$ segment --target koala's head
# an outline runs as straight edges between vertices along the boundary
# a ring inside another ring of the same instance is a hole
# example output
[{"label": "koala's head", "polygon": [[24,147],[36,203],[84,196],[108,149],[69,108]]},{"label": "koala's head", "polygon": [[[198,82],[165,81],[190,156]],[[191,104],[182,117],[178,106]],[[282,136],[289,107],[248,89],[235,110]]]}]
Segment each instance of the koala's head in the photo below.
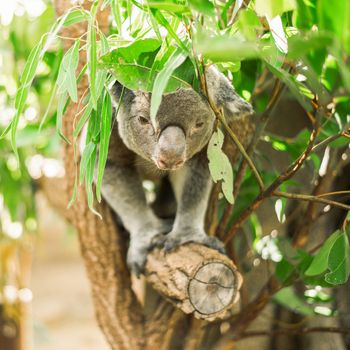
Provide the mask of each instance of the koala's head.
[{"label": "koala's head", "polygon": [[[207,145],[213,131],[215,116],[205,97],[201,95],[192,89],[179,89],[171,93],[164,94],[156,116],[155,128],[151,123],[150,112],[151,94],[139,91],[132,91],[124,88],[123,98],[117,118],[118,122],[119,133],[127,147],[142,157],[152,162],[161,170],[176,170]],[[208,92],[211,97],[218,107],[224,109],[226,118],[252,113],[252,107],[235,93],[229,81],[213,67],[208,70],[207,77]],[[111,90],[114,103],[118,103],[123,89],[120,83],[116,82]]]}]

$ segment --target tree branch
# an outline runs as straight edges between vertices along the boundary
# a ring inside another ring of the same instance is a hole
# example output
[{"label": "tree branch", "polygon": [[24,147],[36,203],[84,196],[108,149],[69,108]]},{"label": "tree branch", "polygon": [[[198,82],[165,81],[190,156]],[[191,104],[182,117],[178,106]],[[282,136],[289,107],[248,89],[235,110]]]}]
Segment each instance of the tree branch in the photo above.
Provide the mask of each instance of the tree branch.
[{"label": "tree branch", "polygon": [[[292,199],[305,201],[321,203],[347,210],[350,210],[350,206],[342,203],[322,198],[320,197],[323,195],[317,196],[302,194],[290,193],[286,192],[274,191],[272,194],[272,196],[282,197]],[[345,192],[349,193],[349,191],[342,191]]]},{"label": "tree branch", "polygon": [[[258,123],[256,123],[256,128],[253,137],[247,150],[248,157],[252,157],[254,151],[272,113],[272,112],[280,98],[283,88],[283,86],[279,80],[276,80],[274,86],[272,90],[271,97],[265,110],[260,117]],[[248,163],[245,158],[243,158],[240,165],[236,175],[234,183],[233,194],[234,198],[237,198],[243,179],[245,175]],[[226,207],[223,215],[219,225],[216,231],[216,235],[220,237],[224,236],[225,229],[228,223],[231,216],[234,205],[228,204]]]},{"label": "tree branch", "polygon": [[291,164],[288,168],[283,171],[267,189],[260,193],[248,208],[244,210],[236,222],[232,226],[228,231],[225,238],[225,243],[227,243],[233,238],[237,231],[243,224],[251,214],[254,211],[259,208],[262,203],[266,198],[271,196],[274,191],[284,182],[291,178],[301,167],[305,161],[312,151],[312,149],[319,131],[318,125],[312,131],[308,145],[305,151],[300,155],[298,159]]},{"label": "tree branch", "polygon": [[270,331],[258,330],[247,331],[241,334],[239,340],[246,338],[262,336],[270,336],[268,337],[275,336],[288,335],[297,334],[320,333],[331,333],[350,334],[350,328],[330,327],[310,327],[306,328],[297,328],[293,329],[293,328],[273,330]]}]

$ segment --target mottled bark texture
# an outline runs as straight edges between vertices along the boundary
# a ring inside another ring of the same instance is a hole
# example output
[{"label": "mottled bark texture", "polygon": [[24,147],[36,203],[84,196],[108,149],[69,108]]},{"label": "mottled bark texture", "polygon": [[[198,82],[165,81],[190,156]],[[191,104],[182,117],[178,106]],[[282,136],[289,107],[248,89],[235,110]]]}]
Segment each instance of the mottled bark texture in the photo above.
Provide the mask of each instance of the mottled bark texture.
[{"label": "mottled bark texture", "polygon": [[[185,315],[164,300],[151,307],[147,307],[148,299],[142,307],[133,291],[131,279],[126,263],[127,236],[118,227],[111,210],[105,202],[96,205],[96,210],[103,216],[102,221],[88,209],[85,191],[79,189],[76,200],[72,208],[63,213],[78,231],[82,254],[90,282],[97,320],[111,349],[169,349],[176,344],[190,348],[191,339],[186,336],[187,332],[190,337],[198,333],[192,331],[192,326],[185,328]],[[147,266],[147,278],[151,285],[184,311],[206,319],[221,318],[237,299],[241,278],[232,262],[225,256],[205,247],[191,245],[167,255],[157,251],[150,254]],[[64,189],[62,196],[67,199],[73,191],[76,168],[73,146],[65,143],[63,147],[64,163],[66,175],[61,184]],[[63,132],[69,141],[73,141],[73,127],[81,105],[70,103],[63,119]],[[64,39],[65,50],[75,41],[71,40],[85,35],[86,26],[80,23],[62,30]],[[54,5],[59,16],[72,7],[72,0],[55,0]],[[102,31],[108,28],[108,13],[98,11],[97,18],[99,27]],[[85,75],[77,88],[80,99],[89,86]],[[62,200],[57,201],[57,193],[49,199],[54,205],[62,208]],[[82,50],[79,65],[80,70],[85,63],[86,59]],[[174,336],[175,332],[182,334],[182,339]],[[213,274],[212,279],[205,279],[207,274]],[[86,1],[83,6],[89,7],[91,3]],[[48,186],[43,181],[42,186]],[[203,293],[203,298],[197,293]],[[215,304],[208,308],[211,302]]]},{"label": "mottled bark texture", "polygon": [[[111,348],[120,350],[143,349],[143,316],[141,307],[134,294],[131,287],[131,281],[125,261],[125,243],[121,234],[114,222],[112,211],[103,203],[95,208],[102,214],[103,220],[101,220],[88,209],[85,191],[78,191],[77,200],[70,210],[71,221],[78,231],[82,254],[91,285],[93,301],[98,322]],[[71,194],[74,186],[74,178],[76,170],[76,165],[74,161],[74,151],[72,146],[65,143],[63,147],[65,172],[65,193]],[[68,139],[73,141],[73,127],[75,118],[79,110],[80,105],[71,103],[68,107],[63,120],[63,132]],[[78,38],[86,32],[86,26],[82,23],[63,29],[61,34],[68,38]],[[54,5],[59,16],[72,7],[72,2],[68,0],[57,0]],[[108,26],[108,13],[98,11],[97,19],[100,30],[106,30]],[[80,98],[89,85],[85,75],[78,87],[78,94]],[[83,51],[79,61],[80,70],[86,61]],[[65,49],[75,41],[69,40],[64,40]],[[90,6],[90,2],[86,2],[86,6]]]}]

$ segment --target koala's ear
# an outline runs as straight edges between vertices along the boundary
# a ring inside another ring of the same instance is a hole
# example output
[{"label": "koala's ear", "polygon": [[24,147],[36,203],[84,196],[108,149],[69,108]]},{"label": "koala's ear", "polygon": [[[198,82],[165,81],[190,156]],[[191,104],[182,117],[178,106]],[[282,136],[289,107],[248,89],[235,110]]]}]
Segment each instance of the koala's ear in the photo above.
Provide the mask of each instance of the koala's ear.
[{"label": "koala's ear", "polygon": [[123,92],[123,88],[124,90],[124,96],[132,94],[132,91],[123,86],[119,81],[115,81],[112,86],[111,85],[110,92],[111,96],[113,105],[116,106],[117,106],[120,100],[120,98]]},{"label": "koala's ear", "polygon": [[229,80],[214,66],[210,66],[206,72],[206,76],[208,91],[209,96],[214,102],[218,108],[223,108],[226,119],[227,118],[243,117],[244,116],[253,114],[253,109],[251,105],[242,98],[235,92],[233,87]]}]

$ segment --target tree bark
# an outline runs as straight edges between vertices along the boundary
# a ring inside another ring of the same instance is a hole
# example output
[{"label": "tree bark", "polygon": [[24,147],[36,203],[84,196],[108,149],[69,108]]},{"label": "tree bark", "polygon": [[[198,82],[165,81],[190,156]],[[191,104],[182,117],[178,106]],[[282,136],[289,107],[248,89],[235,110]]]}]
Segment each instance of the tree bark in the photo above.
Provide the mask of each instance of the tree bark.
[{"label": "tree bark", "polygon": [[5,312],[4,311],[4,306],[0,303],[0,348],[7,350],[21,350],[21,343],[20,339],[21,335],[20,332],[20,328],[18,324],[12,320],[6,319],[4,317]]},{"label": "tree bark", "polygon": [[[81,251],[92,289],[92,294],[97,320],[111,348],[118,350],[142,349],[144,340],[143,331],[143,316],[141,307],[132,290],[130,276],[125,261],[125,244],[121,233],[114,222],[113,215],[109,207],[104,203],[97,205],[96,210],[101,213],[103,220],[101,220],[88,209],[85,191],[79,190],[77,196],[77,200],[70,210],[71,220],[79,235]],[[65,193],[71,194],[73,190],[76,167],[74,160],[74,151],[72,146],[66,143],[63,148],[64,154],[64,164],[66,173],[65,182]],[[68,107],[63,120],[62,130],[68,140],[73,140],[73,128],[75,117],[79,111],[80,105],[71,103]],[[62,30],[62,36],[70,38],[77,38],[86,33],[86,26],[80,23]],[[56,0],[55,4],[57,15],[61,15],[73,6],[70,0]],[[106,30],[108,26],[108,13],[98,11],[97,18],[100,30]],[[85,75],[78,87],[79,101],[88,87],[87,79]],[[86,61],[86,57],[81,54],[78,69],[82,69]],[[65,49],[72,44],[73,40],[64,40]],[[90,6],[91,2],[85,2],[86,6]]]}]

